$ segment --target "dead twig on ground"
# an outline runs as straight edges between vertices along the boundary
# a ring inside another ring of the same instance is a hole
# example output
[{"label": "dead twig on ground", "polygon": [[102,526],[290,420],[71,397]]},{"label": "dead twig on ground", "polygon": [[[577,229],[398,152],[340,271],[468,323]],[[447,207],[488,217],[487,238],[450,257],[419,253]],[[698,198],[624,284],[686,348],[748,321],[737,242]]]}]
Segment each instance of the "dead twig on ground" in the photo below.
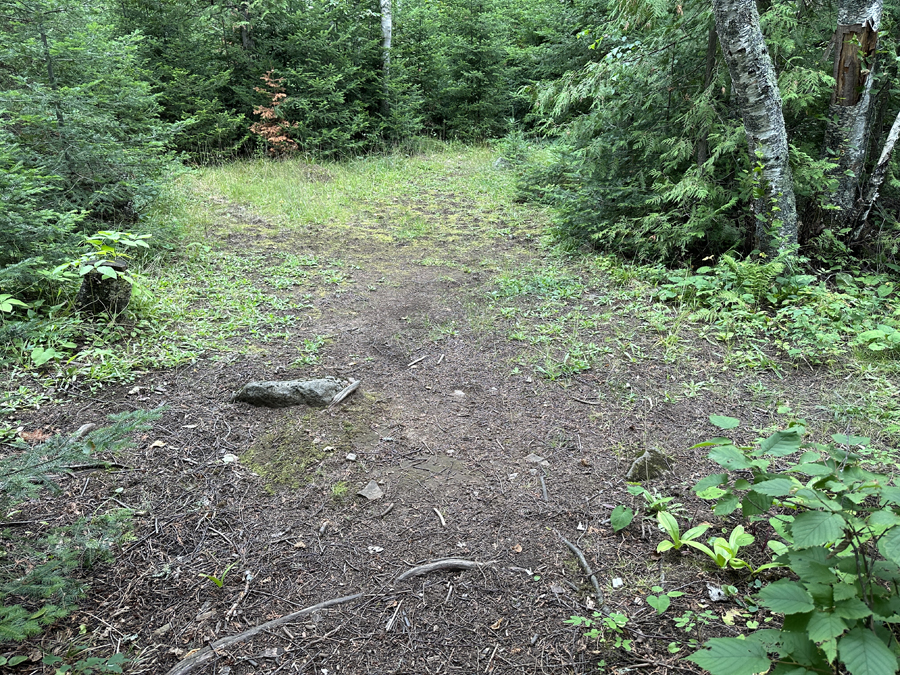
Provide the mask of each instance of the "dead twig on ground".
[{"label": "dead twig on ground", "polygon": [[355,600],[363,596],[363,592],[353,595],[329,600],[270,621],[236,635],[223,638],[212,643],[189,655],[165,674],[168,675],[186,675],[216,657],[217,651],[245,641],[264,631],[269,631],[283,624],[288,623],[311,613]]},{"label": "dead twig on ground", "polygon": [[334,396],[328,407],[331,408],[337,405],[345,399],[360,386],[360,380],[353,380],[346,387],[336,394]]},{"label": "dead twig on ground", "polygon": [[437,561],[412,568],[403,573],[396,578],[396,581],[401,581],[412,577],[421,575],[440,570],[462,570],[473,569],[492,564],[494,561],[484,563],[462,559],[451,558]]},{"label": "dead twig on ground", "polygon": [[443,516],[439,510],[436,507],[432,509],[437,515],[441,523],[442,527],[446,527],[446,522]]},{"label": "dead twig on ground", "polygon": [[594,573],[587,561],[583,553],[576,545],[572,543],[557,532],[557,535],[560,539],[570,550],[577,558],[582,568],[594,586],[598,606],[602,608],[605,603],[604,596]]}]

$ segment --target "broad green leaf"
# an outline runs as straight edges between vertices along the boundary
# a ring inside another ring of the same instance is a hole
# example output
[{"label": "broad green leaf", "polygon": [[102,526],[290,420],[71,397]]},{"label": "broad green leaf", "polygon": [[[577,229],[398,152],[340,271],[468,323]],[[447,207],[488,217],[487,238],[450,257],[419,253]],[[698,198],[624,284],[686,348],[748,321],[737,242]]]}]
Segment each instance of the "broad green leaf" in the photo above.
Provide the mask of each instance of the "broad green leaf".
[{"label": "broad green leaf", "polygon": [[896,564],[900,565],[900,528],[895,527],[887,532],[878,542],[878,549],[887,559]]},{"label": "broad green leaf", "polygon": [[676,519],[669,513],[665,511],[661,511],[657,513],[657,519],[660,524],[673,540],[676,544],[676,548],[680,541],[680,530]]},{"label": "broad green leaf", "polygon": [[738,470],[751,468],[754,464],[736,447],[732,445],[718,447],[712,450],[709,454],[709,459],[730,470]]},{"label": "broad green leaf", "polygon": [[893,653],[875,633],[864,627],[858,626],[842,637],[838,642],[838,650],[841,662],[846,666],[851,675],[892,675],[897,671],[898,665],[897,658]]},{"label": "broad green leaf", "polygon": [[861,600],[855,596],[835,603],[834,615],[847,619],[861,619],[870,616],[872,613],[871,609]]},{"label": "broad green leaf", "polygon": [[722,473],[709,475],[702,479],[693,487],[693,490],[696,494],[702,492],[709,488],[718,486],[728,481],[728,474]]},{"label": "broad green leaf", "polygon": [[763,495],[751,490],[744,497],[741,503],[742,513],[743,517],[749,517],[760,514],[767,513],[772,503],[773,498]]},{"label": "broad green leaf", "polygon": [[760,452],[778,457],[792,454],[800,449],[801,443],[801,439],[800,435],[796,429],[788,429],[790,430],[778,431],[768,438],[763,441],[760,445]]},{"label": "broad green leaf", "polygon": [[833,434],[832,437],[835,443],[852,446],[863,445],[867,445],[870,441],[870,437],[865,437],[842,434]]},{"label": "broad green leaf", "polygon": [[706,642],[703,649],[689,656],[685,659],[693,662],[713,675],[753,675],[766,672],[771,665],[764,646],[758,642],[733,638],[713,638]]},{"label": "broad green leaf", "polygon": [[775,497],[779,497],[789,495],[798,484],[786,478],[776,478],[753,484],[753,490],[762,494]]},{"label": "broad green leaf", "polygon": [[732,417],[715,415],[710,415],[709,419],[712,424],[720,429],[727,430],[734,429],[740,425],[740,420]]},{"label": "broad green leaf", "polygon": [[836,513],[829,513],[814,511],[807,511],[796,516],[791,526],[791,533],[793,537],[793,543],[796,548],[806,548],[826,544],[839,539],[842,535],[845,524],[843,517]]},{"label": "broad green leaf", "polygon": [[827,612],[816,612],[811,617],[807,628],[810,639],[817,643],[821,643],[837,637],[847,630],[848,626],[844,620]]},{"label": "broad green leaf", "polygon": [[868,526],[874,531],[876,535],[880,535],[889,529],[900,524],[900,517],[892,511],[885,509],[871,513],[867,521]]},{"label": "broad green leaf", "polygon": [[787,470],[790,472],[795,472],[810,476],[825,476],[833,473],[832,469],[820,463],[802,463]]},{"label": "broad green leaf", "polygon": [[799,583],[784,579],[769,585],[762,589],[758,595],[762,605],[768,607],[771,611],[788,615],[809,612],[815,608],[812,598],[807,590]]},{"label": "broad green leaf", "polygon": [[615,507],[610,516],[610,523],[616,533],[624,529],[630,525],[634,517],[634,513],[632,509],[623,505],[619,505]]},{"label": "broad green leaf", "polygon": [[649,595],[646,599],[647,603],[657,611],[657,615],[661,615],[667,610],[671,603],[671,599],[666,595],[655,596]]},{"label": "broad green leaf", "polygon": [[719,499],[714,509],[714,514],[718,516],[723,516],[730,515],[739,505],[740,501],[737,495],[730,493]]},{"label": "broad green leaf", "polygon": [[660,542],[657,547],[657,552],[660,553],[667,551],[674,548],[674,543],[670,540],[667,539]]},{"label": "broad green leaf", "polygon": [[888,486],[881,489],[881,498],[883,503],[887,503],[900,505],[900,488],[893,486]]},{"label": "broad green leaf", "polygon": [[695,539],[700,536],[708,530],[710,526],[708,523],[703,523],[695,527],[691,528],[682,534],[681,537],[682,541],[691,540]]}]

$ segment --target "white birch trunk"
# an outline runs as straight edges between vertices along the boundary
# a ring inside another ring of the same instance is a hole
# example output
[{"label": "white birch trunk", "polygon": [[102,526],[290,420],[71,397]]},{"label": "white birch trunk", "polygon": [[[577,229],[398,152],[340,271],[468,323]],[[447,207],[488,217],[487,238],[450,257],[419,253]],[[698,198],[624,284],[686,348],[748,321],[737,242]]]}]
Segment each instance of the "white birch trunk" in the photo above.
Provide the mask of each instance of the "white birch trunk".
[{"label": "white birch trunk", "polygon": [[900,135],[900,113],[898,113],[889,133],[878,162],[869,179],[865,198],[861,200],[853,219],[857,226],[851,238],[851,244],[857,244],[863,241],[869,228],[867,220],[873,206],[878,197],[880,189],[886,176],[891,157]]},{"label": "white birch trunk", "polygon": [[390,73],[390,54],[392,39],[393,20],[392,17],[392,0],[380,0],[381,16],[381,27],[383,39],[383,93],[382,112],[386,115],[389,111]]},{"label": "white birch trunk", "polygon": [[758,13],[755,0],[713,0],[718,36],[733,84],[733,92],[740,107],[749,146],[751,162],[762,164],[763,196],[754,200],[754,212],[756,216],[755,243],[759,249],[769,254],[788,249],[797,242],[797,214],[789,161],[788,143],[782,108],[782,103],[774,69],[760,29]]},{"label": "white birch trunk", "polygon": [[842,210],[835,216],[838,222],[849,224],[856,212],[855,206],[859,195],[860,180],[864,169],[868,137],[873,76],[870,71],[874,61],[884,0],[841,0],[838,15],[838,26],[834,37],[835,51],[834,75],[836,83],[828,113],[828,125],[825,142],[827,149],[837,155],[838,165],[831,174],[837,181],[837,186],[830,198],[830,203]]}]

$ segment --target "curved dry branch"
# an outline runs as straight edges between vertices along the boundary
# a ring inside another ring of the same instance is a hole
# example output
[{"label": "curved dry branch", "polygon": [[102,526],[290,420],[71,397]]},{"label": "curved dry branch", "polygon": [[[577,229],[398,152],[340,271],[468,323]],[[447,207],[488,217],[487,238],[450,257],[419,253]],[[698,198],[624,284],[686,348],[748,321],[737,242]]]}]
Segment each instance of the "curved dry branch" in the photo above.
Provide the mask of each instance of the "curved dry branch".
[{"label": "curved dry branch", "polygon": [[462,559],[456,559],[452,558],[437,561],[412,568],[403,573],[396,578],[396,581],[401,581],[413,577],[429,573],[435,571],[448,569],[455,570],[463,570],[477,568],[492,564],[494,561],[484,563]]},{"label": "curved dry branch", "polygon": [[558,536],[561,540],[577,558],[582,568],[591,581],[595,591],[598,607],[602,608],[605,603],[605,598],[594,573],[587,561],[583,553],[576,545],[572,543],[557,532]]},{"label": "curved dry branch", "polygon": [[363,596],[363,592],[354,595],[328,600],[318,604],[267,622],[239,634],[220,639],[202,648],[191,654],[166,673],[166,675],[184,675],[203,665],[217,656],[217,650],[229,647],[247,640],[261,632],[269,630],[317,611],[355,600]]}]

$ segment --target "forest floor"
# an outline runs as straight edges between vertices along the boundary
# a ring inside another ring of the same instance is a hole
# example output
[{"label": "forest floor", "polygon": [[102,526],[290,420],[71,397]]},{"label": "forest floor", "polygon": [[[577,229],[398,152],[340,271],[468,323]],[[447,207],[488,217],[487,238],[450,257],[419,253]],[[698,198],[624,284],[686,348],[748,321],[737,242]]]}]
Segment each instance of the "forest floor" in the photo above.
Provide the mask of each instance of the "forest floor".
[{"label": "forest floor", "polygon": [[[870,430],[838,413],[873,389],[871,373],[850,363],[829,370],[794,367],[769,354],[773,367],[754,367],[746,349],[718,341],[709,327],[691,324],[680,310],[660,304],[634,270],[603,257],[561,255],[543,240],[548,214],[512,200],[512,172],[494,167],[491,151],[472,149],[359,162],[343,168],[292,163],[248,163],[205,170],[189,178],[192,243],[170,263],[145,273],[159,312],[176,318],[158,345],[195,356],[174,367],[149,369],[129,383],[71,389],[23,420],[27,429],[67,432],[120,411],[166,407],[136,448],[115,459],[125,469],[76,473],[63,482],[64,493],[30,505],[21,517],[52,522],[123,506],[134,510],[133,531],[112,562],[92,571],[90,592],[72,617],[27,646],[52,651],[67,643],[97,655],[121,650],[135,659],[127,673],[166,673],[197,649],[311,605],[359,594],[356,599],[306,615],[216,652],[195,672],[240,675],[251,673],[573,673],[600,672],[701,672],[682,658],[709,636],[736,635],[763,617],[730,601],[711,602],[707,585],[749,587],[748,575],[721,572],[694,554],[655,553],[662,534],[627,489],[625,473],[648,447],[666,456],[664,474],[642,485],[674,500],[684,528],[706,519],[718,532],[732,529],[689,490],[711,467],[695,444],[720,434],[709,415],[739,417],[738,440],[745,442],[803,416],[816,434]],[[230,395],[250,380],[311,379],[328,375],[361,382],[358,390],[334,408],[258,408],[230,401]],[[576,546],[597,574],[605,612],[624,614],[628,624],[596,641],[565,620],[599,610],[595,589],[564,538]],[[398,581],[410,568],[445,558],[478,562],[470,569],[440,569]],[[633,505],[639,516],[621,533],[611,530],[609,513],[618,504]],[[654,587],[679,592],[661,617],[645,600]],[[384,494],[372,502],[356,493],[373,480]],[[748,557],[768,560],[760,530]]]}]

